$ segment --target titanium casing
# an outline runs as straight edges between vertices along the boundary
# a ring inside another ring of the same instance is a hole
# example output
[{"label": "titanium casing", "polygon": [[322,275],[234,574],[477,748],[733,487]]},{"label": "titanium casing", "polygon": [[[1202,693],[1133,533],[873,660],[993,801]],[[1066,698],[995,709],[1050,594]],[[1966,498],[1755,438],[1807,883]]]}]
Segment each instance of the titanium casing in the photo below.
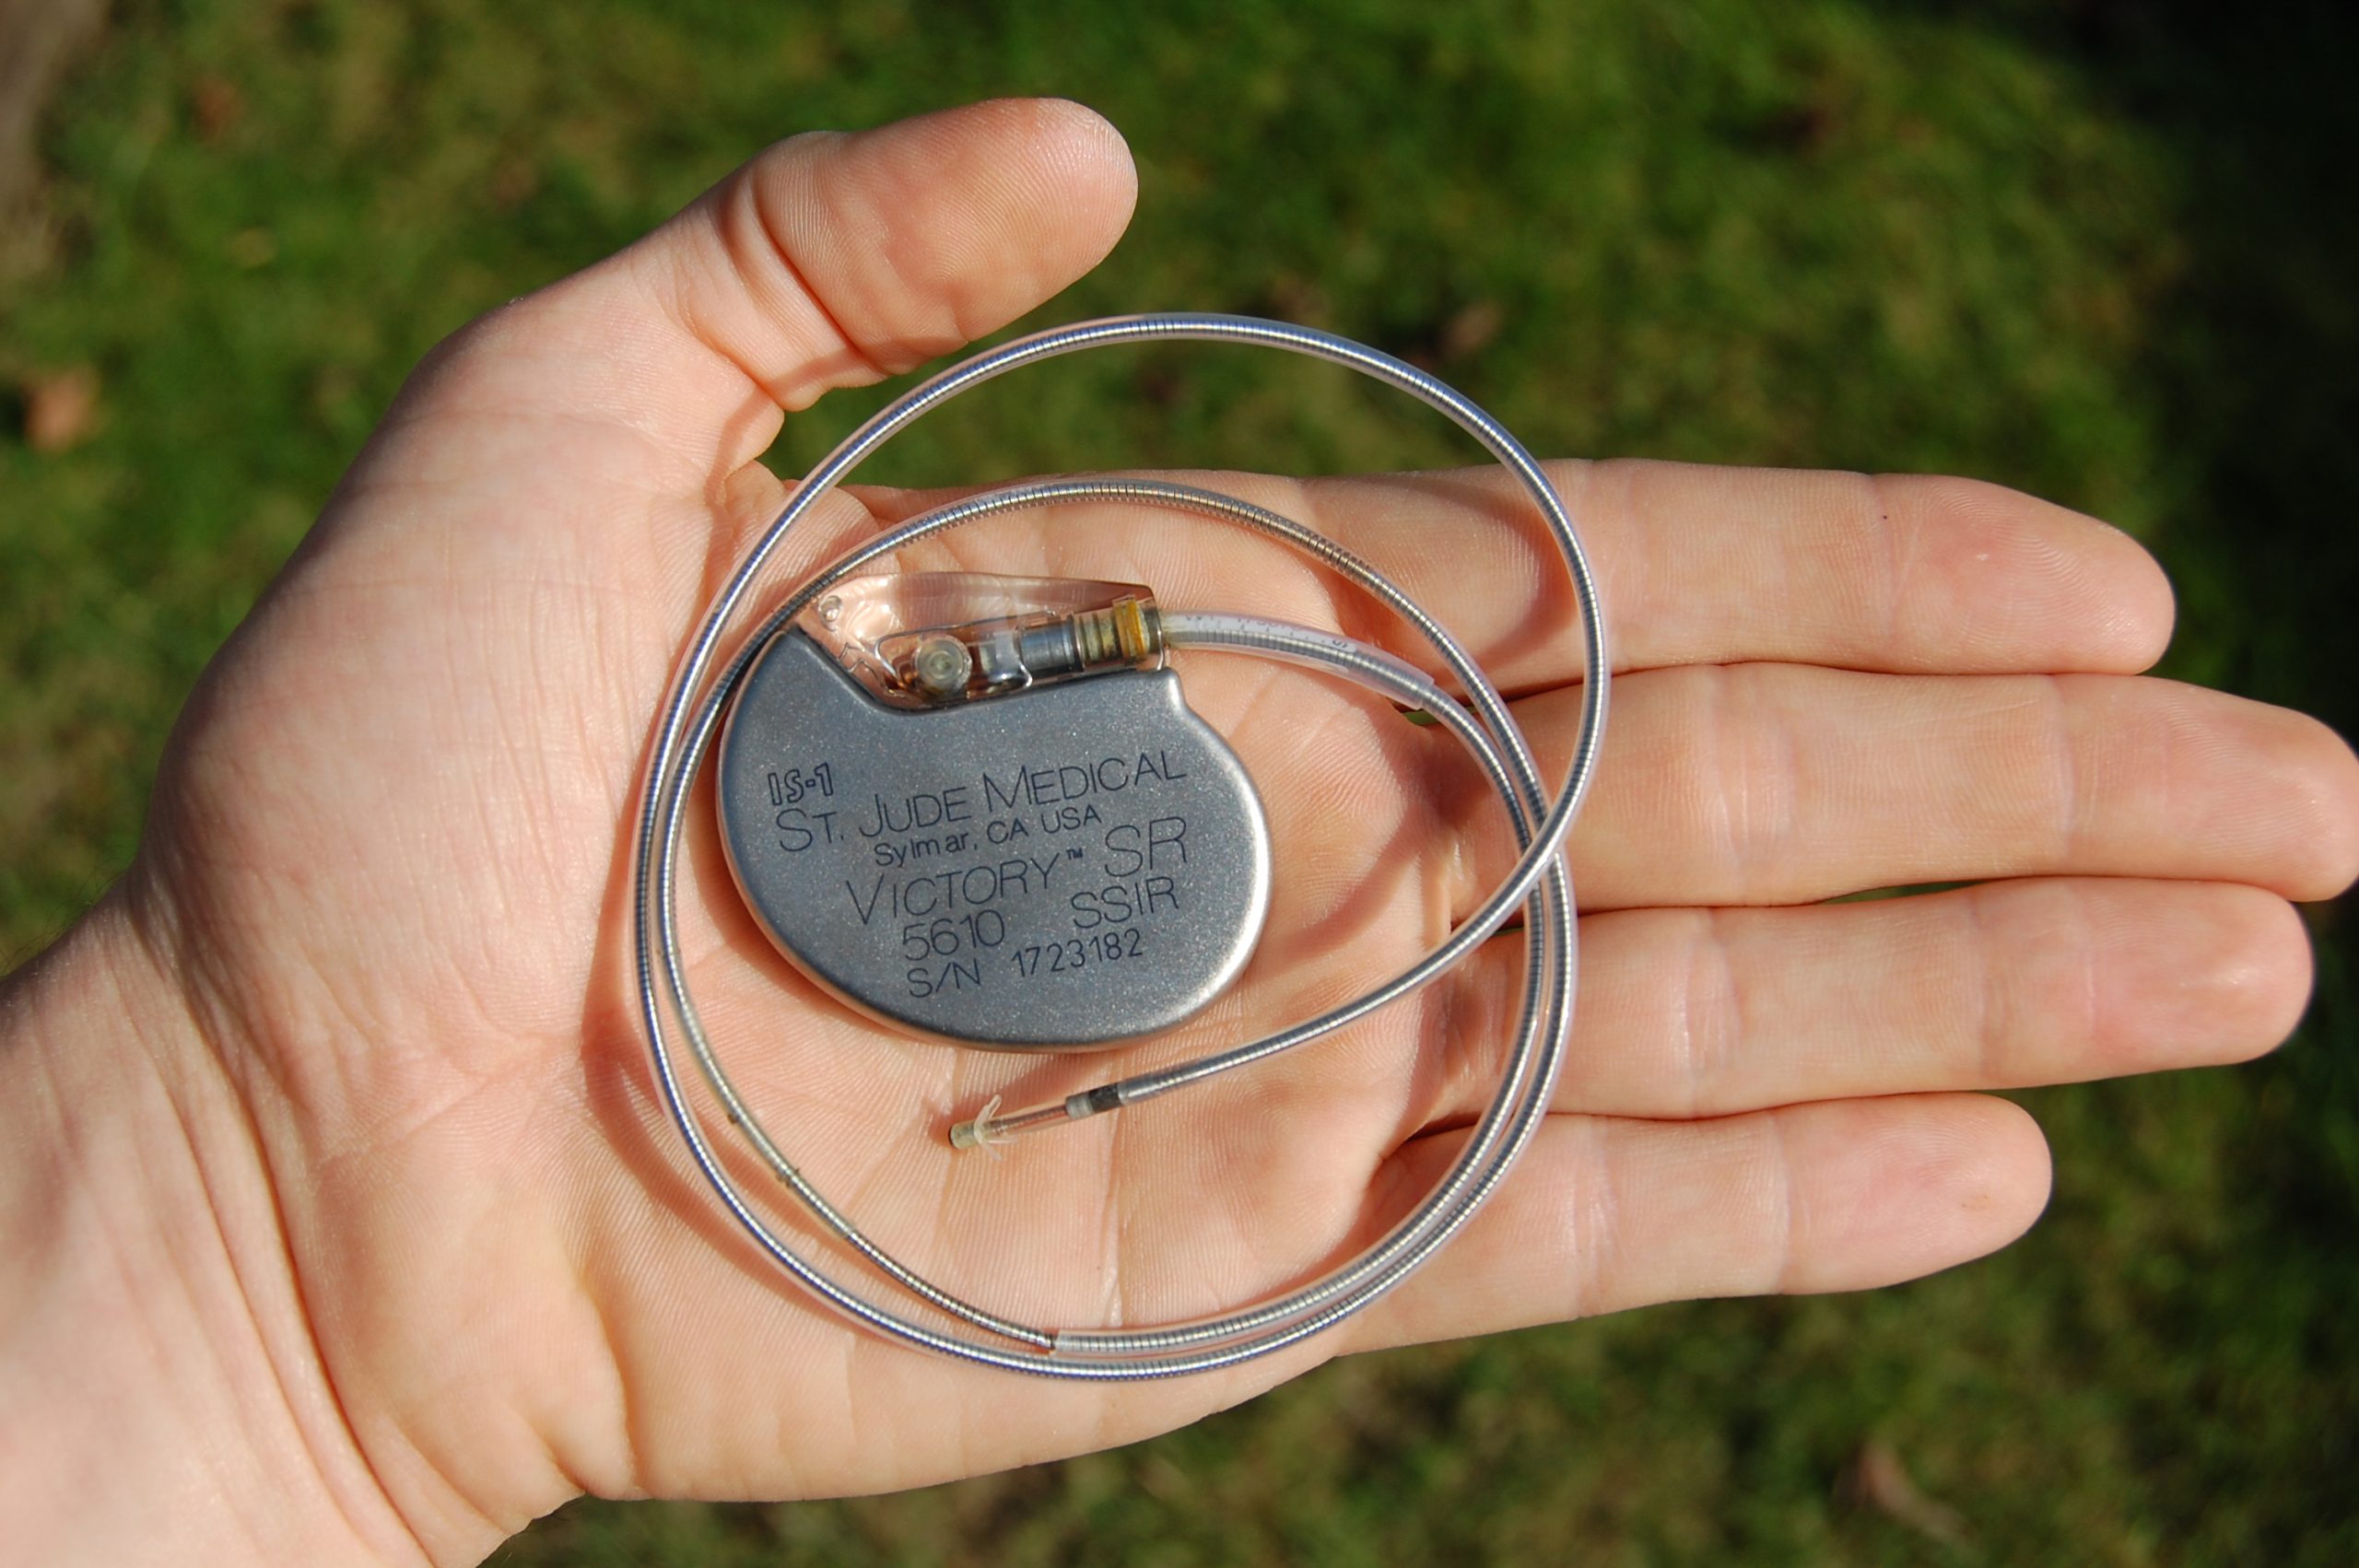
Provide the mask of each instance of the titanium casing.
[{"label": "titanium casing", "polygon": [[1129,668],[931,707],[888,706],[797,626],[780,632],[747,672],[719,746],[719,817],[729,864],[745,900],[770,938],[806,974],[851,1005],[900,1028],[959,1042],[1008,1049],[1086,1047],[1164,1030],[1201,1010],[1234,980],[1251,955],[1268,909],[1272,859],[1265,814],[1249,775],[1224,740],[1187,706],[1173,671]]}]

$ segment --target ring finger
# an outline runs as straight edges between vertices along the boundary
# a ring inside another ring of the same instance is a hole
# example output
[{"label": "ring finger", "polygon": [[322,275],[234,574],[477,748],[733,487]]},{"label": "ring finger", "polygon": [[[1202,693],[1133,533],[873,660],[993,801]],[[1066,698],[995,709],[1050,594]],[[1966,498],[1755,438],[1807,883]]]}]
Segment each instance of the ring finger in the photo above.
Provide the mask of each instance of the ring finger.
[{"label": "ring finger", "polygon": [[[1644,909],[1584,918],[1575,1036],[1551,1108],[1624,1117],[1703,1118],[1824,1099],[2022,1087],[2244,1059],[2276,1046],[2290,1032],[2309,993],[2310,962],[2302,921],[2283,899],[2247,885],[2114,879],[2029,879],[1910,898],[1787,909]],[[1413,1075],[1396,1140],[1473,1119],[1490,1097],[1521,993],[1520,943],[1493,942],[1454,977],[1443,1006],[1452,1026],[1396,1069]]]}]

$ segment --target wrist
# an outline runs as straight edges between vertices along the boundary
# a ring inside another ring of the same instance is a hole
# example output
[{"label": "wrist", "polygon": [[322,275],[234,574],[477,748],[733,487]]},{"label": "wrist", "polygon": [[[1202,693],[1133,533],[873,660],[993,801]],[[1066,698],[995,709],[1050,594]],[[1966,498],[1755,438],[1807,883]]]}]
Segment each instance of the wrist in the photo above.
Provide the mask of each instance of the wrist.
[{"label": "wrist", "polygon": [[134,883],[117,889],[0,995],[0,1243],[10,1259],[0,1281],[0,1534],[26,1562],[377,1562],[422,1556],[353,1441],[305,1321],[269,1176],[246,1108],[197,1024]]}]

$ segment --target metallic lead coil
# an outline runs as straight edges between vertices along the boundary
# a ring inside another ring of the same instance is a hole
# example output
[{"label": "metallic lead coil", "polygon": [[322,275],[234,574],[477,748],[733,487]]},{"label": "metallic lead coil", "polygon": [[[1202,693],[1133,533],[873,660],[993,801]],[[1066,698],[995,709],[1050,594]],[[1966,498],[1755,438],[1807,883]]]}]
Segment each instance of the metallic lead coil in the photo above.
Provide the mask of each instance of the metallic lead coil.
[{"label": "metallic lead coil", "polygon": [[[735,1222],[775,1263],[821,1302],[878,1333],[969,1362],[1063,1379],[1127,1380],[1216,1370],[1300,1342],[1366,1307],[1406,1279],[1473,1218],[1522,1152],[1544,1116],[1570,1030],[1577,934],[1562,844],[1590,784],[1602,736],[1610,667],[1594,576],[1568,513],[1537,463],[1496,420],[1436,378],[1371,348],[1318,330],[1240,316],[1146,315],[1081,323],[1016,340],[940,372],[880,410],[816,466],[729,578],[698,626],[658,713],[634,860],[636,983],[660,1094],[699,1172]],[[1050,1106],[964,1123],[968,1142],[985,1142],[1133,1106],[1314,1041],[1439,978],[1523,908],[1527,959],[1520,1020],[1495,1094],[1449,1171],[1412,1211],[1356,1258],[1284,1296],[1196,1321],[1131,1329],[1040,1328],[974,1305],[921,1276],[864,1234],[799,1171],[735,1088],[712,1047],[687,982],[676,922],[679,838],[686,801],[745,673],[768,640],[828,588],[872,561],[936,532],[1003,511],[1108,500],[1187,511],[1250,527],[1298,549],[1377,598],[1421,633],[1465,694],[1464,707],[1412,664],[1330,633],[1239,615],[1167,611],[1164,630],[1171,647],[1271,657],[1328,672],[1433,717],[1470,751],[1500,795],[1523,852],[1485,903],[1433,951],[1389,981],[1309,1022],[1195,1060],[1102,1085]],[[934,509],[848,553],[796,587],[714,673],[720,648],[783,538],[882,443],[939,404],[1017,368],[1084,349],[1157,341],[1226,342],[1279,349],[1344,366],[1427,404],[1468,432],[1508,470],[1533,502],[1566,565],[1578,615],[1584,679],[1579,727],[1566,779],[1550,794],[1500,693],[1438,621],[1372,568],[1313,529],[1214,491],[1141,479],[1077,479],[1010,486]],[[779,1232],[727,1172],[685,1089],[669,1034],[674,1022],[724,1113],[767,1168],[824,1227],[937,1317],[987,1331],[996,1342],[897,1311],[839,1281]]]}]

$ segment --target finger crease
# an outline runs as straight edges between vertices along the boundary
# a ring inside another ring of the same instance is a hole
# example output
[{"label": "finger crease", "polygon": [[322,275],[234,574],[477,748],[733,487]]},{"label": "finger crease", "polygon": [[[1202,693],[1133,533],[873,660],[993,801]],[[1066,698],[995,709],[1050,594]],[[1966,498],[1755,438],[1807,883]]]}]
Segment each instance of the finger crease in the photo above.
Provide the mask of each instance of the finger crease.
[{"label": "finger crease", "polygon": [[2054,785],[2057,792],[2054,863],[2060,868],[2074,863],[2082,838],[2081,765],[2072,723],[2072,707],[2065,688],[2057,676],[2041,676],[2042,687],[2047,696]]},{"label": "finger crease", "polygon": [[749,179],[745,181],[745,198],[757,231],[795,289],[799,290],[842,348],[851,353],[869,374],[881,380],[896,373],[874,356],[868,346],[844,325],[823,293],[812,284],[784,237],[782,227],[774,223],[759,182]]},{"label": "finger crease", "polygon": [[1972,888],[1959,906],[1966,931],[1967,960],[1973,978],[1967,989],[1972,1014],[1968,1027],[1976,1043],[1977,1070],[1981,1083],[2001,1082],[1997,1074],[2000,1059],[2005,1054],[2002,1042],[2008,1024],[2001,966],[1994,959],[1994,938],[1987,907],[1992,893],[1986,887]]},{"label": "finger crease", "polygon": [[1771,1234],[1777,1238],[1775,1263],[1769,1273],[1766,1290],[1772,1293],[1790,1293],[1800,1250],[1798,1232],[1806,1222],[1805,1206],[1798,1201],[1791,1153],[1784,1113],[1773,1112],[1766,1118],[1772,1148],[1775,1178]]}]

